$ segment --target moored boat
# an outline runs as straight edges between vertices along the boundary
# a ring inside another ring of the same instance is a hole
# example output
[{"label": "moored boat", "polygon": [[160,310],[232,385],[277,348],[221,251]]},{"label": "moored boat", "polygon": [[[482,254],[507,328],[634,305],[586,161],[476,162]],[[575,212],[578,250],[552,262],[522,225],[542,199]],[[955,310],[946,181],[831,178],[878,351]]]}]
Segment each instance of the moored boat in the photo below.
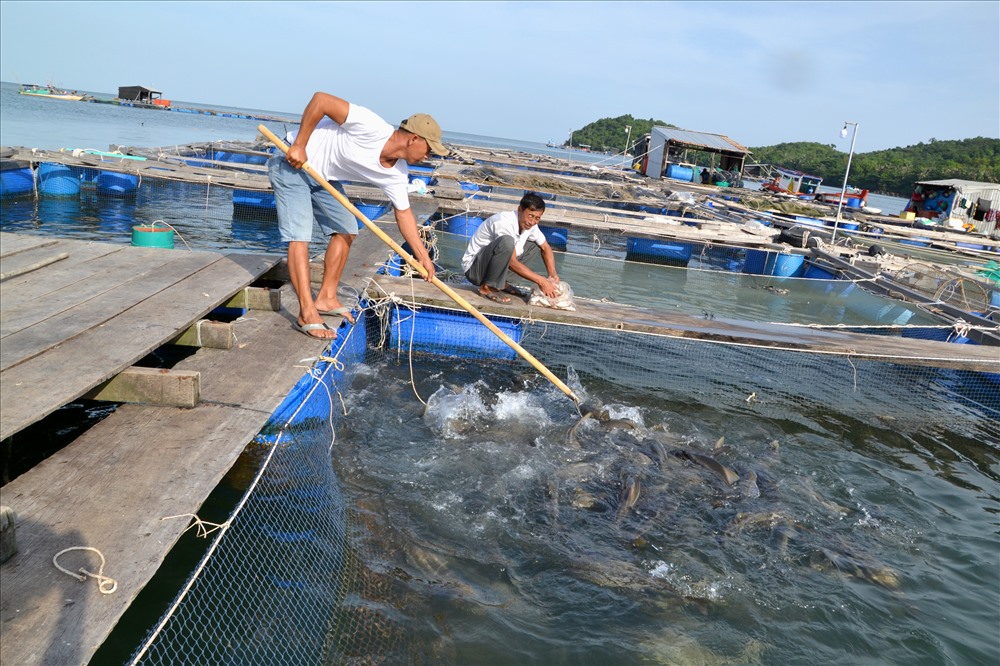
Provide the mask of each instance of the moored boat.
[{"label": "moored boat", "polygon": [[88,95],[79,93],[76,91],[68,91],[57,88],[51,85],[21,84],[20,94],[55,99],[59,99],[69,101],[80,101],[88,98]]}]

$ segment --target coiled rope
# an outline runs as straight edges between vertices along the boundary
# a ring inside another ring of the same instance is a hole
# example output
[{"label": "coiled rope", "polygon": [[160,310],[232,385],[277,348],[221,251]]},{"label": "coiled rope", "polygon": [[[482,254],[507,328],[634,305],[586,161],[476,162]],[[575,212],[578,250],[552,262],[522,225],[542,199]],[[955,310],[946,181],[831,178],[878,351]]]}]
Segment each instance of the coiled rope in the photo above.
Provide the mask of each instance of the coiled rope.
[{"label": "coiled rope", "polygon": [[[105,556],[97,549],[92,547],[77,546],[64,549],[54,555],[52,560],[55,567],[60,571],[84,583],[88,577],[96,579],[98,583],[98,588],[101,594],[111,594],[115,592],[117,588],[117,581],[112,578],[103,575],[105,563]],[[100,559],[100,565],[96,574],[82,567],[75,573],[66,569],[59,564],[58,559],[60,556],[71,551],[88,551],[96,553]]]}]

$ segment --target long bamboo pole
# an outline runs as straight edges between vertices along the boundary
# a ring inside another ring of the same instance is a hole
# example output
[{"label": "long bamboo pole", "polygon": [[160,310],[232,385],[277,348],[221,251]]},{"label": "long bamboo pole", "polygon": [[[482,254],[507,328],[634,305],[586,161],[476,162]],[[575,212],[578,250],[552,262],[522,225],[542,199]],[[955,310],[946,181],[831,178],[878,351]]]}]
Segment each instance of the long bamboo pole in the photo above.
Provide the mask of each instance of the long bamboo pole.
[{"label": "long bamboo pole", "polygon": [[[538,360],[507,335],[448,285],[439,280],[436,276],[432,276],[431,282],[451,299],[477,319],[577,404],[580,400],[571,389]],[[302,168],[362,222],[366,227],[391,248],[422,276],[426,277],[426,272],[422,265],[382,230],[372,222],[345,197],[316,172],[308,163],[303,163]],[[285,154],[290,148],[264,125],[260,124],[257,129]]]}]

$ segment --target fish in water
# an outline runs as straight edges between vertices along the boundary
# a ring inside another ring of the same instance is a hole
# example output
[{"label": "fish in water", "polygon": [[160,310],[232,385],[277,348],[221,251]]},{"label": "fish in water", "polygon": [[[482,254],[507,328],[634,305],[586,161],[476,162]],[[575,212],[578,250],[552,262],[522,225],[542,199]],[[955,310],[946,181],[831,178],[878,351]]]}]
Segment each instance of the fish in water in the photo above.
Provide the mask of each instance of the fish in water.
[{"label": "fish in water", "polygon": [[853,555],[828,548],[819,548],[811,553],[809,560],[811,565],[818,570],[822,570],[831,566],[839,571],[867,581],[875,583],[891,590],[897,590],[900,585],[899,575],[890,568],[863,559]]},{"label": "fish in water", "polygon": [[631,475],[626,475],[622,482],[622,490],[621,490],[618,510],[616,514],[616,521],[620,520],[628,510],[635,505],[640,495],[640,485],[637,479]]},{"label": "fish in water", "polygon": [[757,481],[757,474],[753,469],[749,469],[742,475],[739,487],[743,495],[749,498],[758,498],[760,495],[760,490]]},{"label": "fish in water", "polygon": [[766,290],[777,295],[787,295],[789,292],[789,290],[784,288],[775,287],[771,285],[768,285],[763,288]]},{"label": "fish in water", "polygon": [[571,505],[575,508],[598,512],[605,512],[608,507],[602,502],[597,500],[592,494],[578,487],[574,489]]},{"label": "fish in water", "polygon": [[601,428],[605,430],[622,429],[635,429],[638,427],[632,422],[625,419],[609,419],[603,420],[600,421]]},{"label": "fish in water", "polygon": [[735,471],[719,462],[711,457],[684,449],[677,449],[672,452],[675,456],[688,460],[705,468],[712,472],[730,487],[740,478]]},{"label": "fish in water", "polygon": [[567,431],[566,445],[572,448],[581,448],[577,437],[577,431],[583,423],[592,418],[592,412],[588,411]]}]

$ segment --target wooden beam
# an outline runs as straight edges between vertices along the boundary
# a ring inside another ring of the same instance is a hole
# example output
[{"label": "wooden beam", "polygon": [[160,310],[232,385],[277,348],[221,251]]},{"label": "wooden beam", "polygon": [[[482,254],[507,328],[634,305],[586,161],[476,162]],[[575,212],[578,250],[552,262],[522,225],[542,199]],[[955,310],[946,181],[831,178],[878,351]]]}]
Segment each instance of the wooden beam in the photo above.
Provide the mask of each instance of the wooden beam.
[{"label": "wooden beam", "polygon": [[279,291],[270,289],[258,287],[246,287],[231,298],[221,307],[274,311],[279,311],[281,306]]},{"label": "wooden beam", "polygon": [[138,367],[129,368],[83,396],[84,398],[113,402],[138,403],[179,407],[194,407],[200,400],[200,372]]},{"label": "wooden beam", "polygon": [[[290,274],[288,269],[287,260],[282,260],[266,273],[262,278],[286,282],[290,282]],[[322,262],[310,262],[310,280],[311,284],[321,284],[324,272],[324,266]]]},{"label": "wooden beam", "polygon": [[204,319],[198,321],[186,330],[179,336],[169,343],[181,346],[203,347],[217,349],[232,349],[236,339],[233,323],[219,322]]},{"label": "wooden beam", "polygon": [[16,516],[13,510],[6,506],[0,506],[0,563],[3,563],[17,553],[16,534],[15,522]]}]

